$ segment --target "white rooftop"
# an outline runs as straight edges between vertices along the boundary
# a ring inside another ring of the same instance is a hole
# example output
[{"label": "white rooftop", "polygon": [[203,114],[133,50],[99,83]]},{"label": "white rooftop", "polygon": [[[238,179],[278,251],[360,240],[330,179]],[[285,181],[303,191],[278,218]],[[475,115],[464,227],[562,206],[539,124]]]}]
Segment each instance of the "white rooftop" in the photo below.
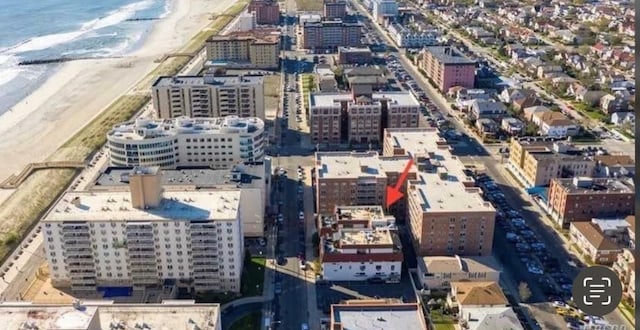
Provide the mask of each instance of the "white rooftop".
[{"label": "white rooftop", "polygon": [[500,329],[519,330],[524,329],[517,317],[517,316],[511,307],[485,307],[481,308],[465,308],[462,316],[468,323],[468,330],[493,330]]},{"label": "white rooftop", "polygon": [[137,329],[160,330],[191,329],[212,330],[219,328],[219,304],[196,304],[191,300],[183,301],[165,301],[161,304],[113,304],[113,301],[102,301],[90,302],[77,307],[66,305],[33,305],[29,303],[0,303],[0,323],[4,324],[3,329],[82,330],[112,329],[115,325],[120,325],[119,329]]},{"label": "white rooftop", "polygon": [[624,230],[630,227],[629,222],[625,219],[601,219],[595,218],[591,221],[595,224],[603,231],[617,231]]},{"label": "white rooftop", "polygon": [[477,188],[464,186],[465,181],[469,185],[475,181],[464,173],[464,164],[455,156],[451,154],[450,148],[439,134],[438,130],[434,128],[420,128],[416,129],[385,129],[385,141],[390,138],[394,148],[401,148],[415,159],[419,168],[423,162],[427,161],[436,169],[432,173],[424,170],[419,171],[417,180],[411,182],[410,186],[414,188],[409,193],[419,197],[424,211],[440,212],[489,211],[495,210],[489,202],[484,201]]},{"label": "white rooftop", "polygon": [[409,158],[405,156],[393,157],[382,157],[376,152],[316,152],[317,168],[319,178],[328,179],[333,179],[338,178],[342,179],[349,178],[386,178],[388,172],[401,173],[407,164]]},{"label": "white rooftop", "polygon": [[108,135],[117,138],[129,140],[140,140],[180,135],[199,134],[221,135],[232,134],[250,134],[258,131],[264,129],[264,122],[260,119],[256,117],[244,118],[240,118],[236,116],[229,116],[225,117],[198,118],[180,117],[174,119],[156,120],[141,118],[114,126]]},{"label": "white rooftop", "polygon": [[[44,221],[125,221],[129,220],[146,221],[179,220],[233,220],[237,218],[241,192],[237,190],[219,191],[167,191],[163,193],[163,200],[158,207],[145,210],[132,208],[130,192],[126,191],[82,192],[70,192],[66,194],[46,217]],[[79,200],[79,206],[74,205],[74,200]]]},{"label": "white rooftop", "polygon": [[391,231],[387,229],[364,230],[342,229],[340,232],[341,235],[340,242],[341,247],[352,245],[389,245],[393,244],[393,240]]},{"label": "white rooftop", "polygon": [[332,305],[332,311],[333,323],[339,323],[344,330],[369,330],[373,329],[384,330],[395,330],[399,329],[408,330],[426,330],[427,328],[421,311],[414,305],[410,305],[406,306],[402,304],[396,305],[388,305],[384,304],[370,305],[358,304],[356,305]]}]

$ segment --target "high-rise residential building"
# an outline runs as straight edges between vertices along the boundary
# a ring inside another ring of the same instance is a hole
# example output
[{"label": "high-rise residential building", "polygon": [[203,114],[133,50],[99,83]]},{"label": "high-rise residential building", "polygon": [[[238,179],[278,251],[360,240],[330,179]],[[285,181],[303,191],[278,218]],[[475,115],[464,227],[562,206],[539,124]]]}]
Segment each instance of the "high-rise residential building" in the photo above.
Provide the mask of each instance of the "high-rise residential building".
[{"label": "high-rise residential building", "polygon": [[323,15],[325,19],[344,19],[347,15],[347,8],[346,1],[342,0],[324,0],[323,11]]},{"label": "high-rise residential building", "polygon": [[451,87],[455,87],[474,88],[476,62],[469,59],[460,52],[452,47],[448,46],[433,46],[424,48],[420,55],[422,59],[418,64],[425,72],[427,76],[437,87],[443,93],[447,93]]},{"label": "high-rise residential building", "polygon": [[328,20],[315,23],[305,23],[302,27],[302,48],[315,50],[326,49],[336,49],[339,47],[357,47],[362,45],[362,33],[363,25],[360,23],[347,23],[340,20]]},{"label": "high-rise residential building", "polygon": [[252,0],[248,7],[248,12],[254,12],[256,16],[256,20],[258,24],[273,25],[278,25],[280,21],[280,10],[279,5],[277,1],[269,0]]},{"label": "high-rise residential building", "polygon": [[163,191],[159,168],[136,171],[129,176],[129,190],[69,192],[64,195],[42,221],[45,252],[51,275],[52,285],[59,287],[69,287],[74,290],[94,290],[98,287],[114,287],[141,288],[161,285],[169,280],[197,291],[239,292],[243,261],[243,231],[241,221],[240,204],[250,202],[241,200],[241,190],[219,190]]},{"label": "high-rise residential building", "polygon": [[484,256],[491,255],[494,231],[496,210],[491,204],[483,199],[479,188],[475,187],[475,181],[464,172],[465,167],[457,157],[451,154],[450,147],[436,128],[416,128],[412,129],[385,129],[383,153],[384,157],[411,156],[417,169],[417,177],[407,181],[407,219],[418,255],[435,256],[439,255]]},{"label": "high-rise residential building", "polygon": [[224,117],[234,115],[240,117],[257,117],[264,120],[265,116],[264,93],[264,83],[263,76],[255,75],[227,76],[218,76],[211,73],[204,76],[191,76],[159,77],[152,86],[152,98],[157,117],[161,119],[168,119],[185,116],[194,118],[211,117]]},{"label": "high-rise residential building", "polygon": [[[262,161],[254,162],[242,162],[225,169],[215,169],[210,166],[202,167],[180,167],[176,169],[163,169],[161,183],[165,191],[176,190],[183,190],[186,186],[190,189],[240,190],[243,199],[253,202],[240,204],[240,209],[244,237],[264,237],[265,213],[273,206],[270,201],[271,181],[271,158],[266,155]],[[93,191],[100,191],[121,190],[129,185],[131,175],[140,171],[141,167],[109,167],[100,174],[86,190]]]},{"label": "high-rise residential building", "polygon": [[241,118],[234,116],[220,118],[193,118],[181,117],[168,120],[153,120],[141,118],[115,126],[107,135],[107,146],[109,150],[110,162],[112,166],[128,167],[137,166],[160,166],[164,168],[174,168],[184,166],[208,166],[214,168],[229,168],[238,163],[248,161],[261,161],[264,155],[265,144],[264,123],[258,118]]},{"label": "high-rise residential building", "polygon": [[266,69],[275,69],[279,67],[280,63],[280,31],[276,29],[253,29],[253,30],[233,32],[225,35],[218,35],[210,37],[205,43],[206,51],[206,60],[205,67],[216,66],[223,66],[227,68],[249,69],[253,68]]},{"label": "high-rise residential building", "polygon": [[548,195],[548,208],[552,218],[559,226],[568,227],[573,221],[588,221],[593,218],[616,217],[623,217],[635,214],[635,187],[631,178],[616,179],[583,177],[572,177],[574,178],[561,179],[555,178],[551,180]]},{"label": "high-rise residential building", "polygon": [[310,136],[312,143],[326,143],[330,144],[349,143],[376,143],[381,141],[382,128],[402,128],[419,127],[420,104],[412,94],[407,92],[388,92],[372,93],[368,92],[360,95],[353,93],[314,93],[310,94],[309,108]]},{"label": "high-rise residential building", "polygon": [[0,321],[5,329],[16,329],[31,330],[46,329],[85,330],[156,329],[185,329],[222,330],[220,304],[204,304],[197,303],[193,300],[164,300],[160,303],[143,303],[139,304],[121,303],[111,300],[89,301],[82,302],[77,301],[72,304],[37,304],[24,301],[16,302],[3,302],[0,312]]},{"label": "high-rise residential building", "polygon": [[540,140],[532,141],[528,138],[521,138],[519,139],[513,138],[510,144],[510,150],[507,168],[522,185],[527,188],[549,185],[552,179],[557,178],[571,178],[575,176],[592,176],[596,166],[596,162],[591,158],[584,156],[582,151],[573,145],[563,142],[557,142]]},{"label": "high-rise residential building", "polygon": [[372,15],[377,22],[382,23],[386,20],[391,20],[395,19],[398,15],[399,11],[399,6],[396,0],[371,0],[372,10]]},{"label": "high-rise residential building", "polygon": [[[316,152],[316,167],[315,182],[317,207],[319,215],[332,215],[338,205],[384,205],[386,196],[386,186],[395,185],[401,173],[407,165],[409,157],[404,155],[388,157],[382,157],[376,152]],[[404,202],[400,201],[387,210],[398,218],[403,218]],[[415,169],[410,169],[408,177],[415,178]],[[401,190],[405,189],[403,184]]]}]

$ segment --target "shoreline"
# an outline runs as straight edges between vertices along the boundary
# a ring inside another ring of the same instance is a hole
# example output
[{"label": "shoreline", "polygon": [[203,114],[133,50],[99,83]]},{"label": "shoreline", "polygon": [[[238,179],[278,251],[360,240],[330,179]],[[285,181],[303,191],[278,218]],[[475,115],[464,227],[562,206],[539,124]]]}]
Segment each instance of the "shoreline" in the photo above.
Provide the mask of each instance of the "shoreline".
[{"label": "shoreline", "polygon": [[64,63],[38,88],[0,116],[0,159],[11,159],[0,168],[0,181],[12,174],[18,172],[29,163],[42,161],[48,157],[69,138],[120,96],[126,93],[138,82],[160,64],[154,61],[165,54],[181,47],[210,23],[210,14],[222,12],[234,4],[235,0],[222,0],[215,3],[205,0],[171,0],[169,14],[155,24],[137,49],[133,50],[123,58],[114,59],[86,60]]}]

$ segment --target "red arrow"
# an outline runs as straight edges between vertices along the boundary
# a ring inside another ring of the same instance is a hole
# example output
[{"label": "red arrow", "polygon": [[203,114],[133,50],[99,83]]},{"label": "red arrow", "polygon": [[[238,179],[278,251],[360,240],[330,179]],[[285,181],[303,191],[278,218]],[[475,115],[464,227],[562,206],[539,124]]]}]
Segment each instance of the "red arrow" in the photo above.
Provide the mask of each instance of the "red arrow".
[{"label": "red arrow", "polygon": [[403,184],[406,180],[409,172],[413,164],[413,160],[414,159],[410,158],[406,166],[397,181],[395,186],[386,186],[386,207],[388,208],[399,200],[405,196],[400,190]]}]

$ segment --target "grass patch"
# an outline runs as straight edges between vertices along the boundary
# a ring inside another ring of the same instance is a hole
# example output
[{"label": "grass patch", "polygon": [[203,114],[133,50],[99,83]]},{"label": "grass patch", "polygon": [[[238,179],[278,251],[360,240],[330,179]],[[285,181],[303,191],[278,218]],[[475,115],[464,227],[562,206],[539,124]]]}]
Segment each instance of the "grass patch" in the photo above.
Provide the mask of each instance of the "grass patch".
[{"label": "grass patch", "polygon": [[[4,201],[0,207],[0,260],[5,260],[7,256],[29,229],[35,225],[37,221],[64,191],[76,174],[77,170],[59,169],[37,171],[24,181],[12,195]],[[83,161],[106,142],[106,134],[115,124],[128,120],[149,101],[150,95],[149,89],[151,82],[161,75],[175,75],[189,62],[189,56],[167,58],[154,70],[138,82],[131,92],[139,93],[122,96],[104,109],[90,122],[48,158],[52,160]],[[179,52],[190,53],[198,51],[204,47],[204,41],[212,35],[219,33],[227,24],[245,8],[248,2],[242,0],[217,17],[208,28],[199,33],[186,44]]]},{"label": "grass patch", "polygon": [[243,270],[242,278],[241,283],[241,290],[242,296],[248,297],[253,296],[261,296],[263,292],[264,275],[265,271],[266,259],[265,257],[249,257],[251,258],[246,258]]},{"label": "grass patch", "polygon": [[631,306],[627,302],[623,300],[619,306],[619,308],[625,318],[629,322],[635,327],[635,321],[634,317],[635,313],[635,308]]},{"label": "grass patch", "polygon": [[262,317],[262,312],[255,311],[239,319],[230,326],[229,330],[255,330],[260,329],[260,321]]},{"label": "grass patch", "polygon": [[279,105],[281,90],[281,73],[276,73],[278,74],[265,76],[264,81],[264,85],[265,107],[267,109],[277,109]]},{"label": "grass patch", "polygon": [[323,3],[322,1],[312,0],[296,0],[296,9],[299,11],[322,11],[323,9]]},{"label": "grass patch", "polygon": [[454,325],[455,321],[451,315],[447,315],[443,314],[438,310],[431,310],[429,314],[431,320],[436,330],[451,330],[455,329]]}]

